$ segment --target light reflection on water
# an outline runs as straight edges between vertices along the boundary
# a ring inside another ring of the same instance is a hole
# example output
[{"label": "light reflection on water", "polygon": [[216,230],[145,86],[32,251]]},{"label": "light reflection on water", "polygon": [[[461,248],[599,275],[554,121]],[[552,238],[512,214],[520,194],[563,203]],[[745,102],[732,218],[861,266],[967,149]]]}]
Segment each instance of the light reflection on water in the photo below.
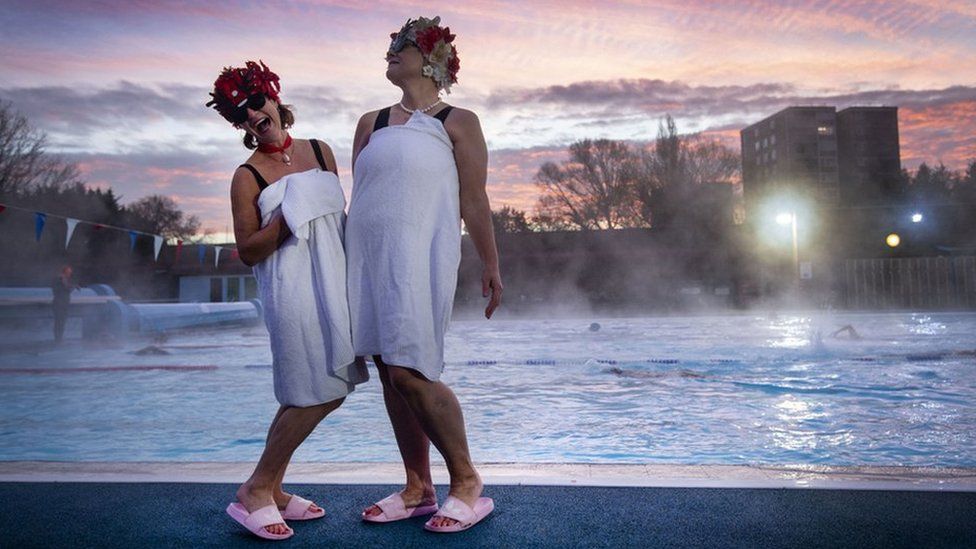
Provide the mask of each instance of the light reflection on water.
[{"label": "light reflection on water", "polygon": [[[976,466],[976,357],[965,353],[976,347],[976,314],[852,314],[815,317],[783,314],[776,317],[753,315],[674,318],[476,321],[455,322],[448,337],[445,381],[454,388],[464,408],[473,456],[481,462],[728,463],[778,463]],[[0,353],[0,460],[119,461],[252,461],[259,455],[268,423],[274,412],[267,333],[260,329],[232,328],[174,335],[163,346],[170,355],[141,357],[130,353],[149,342],[131,342],[121,349],[55,349],[33,354]],[[397,455],[375,375],[326,420],[295,456],[298,461],[397,461]],[[209,371],[128,370],[37,374],[15,369],[62,369],[216,365]],[[864,340],[824,338],[822,346],[812,343],[815,330],[827,335],[846,323],[854,325]],[[598,332],[587,329],[594,320],[602,325]]]}]

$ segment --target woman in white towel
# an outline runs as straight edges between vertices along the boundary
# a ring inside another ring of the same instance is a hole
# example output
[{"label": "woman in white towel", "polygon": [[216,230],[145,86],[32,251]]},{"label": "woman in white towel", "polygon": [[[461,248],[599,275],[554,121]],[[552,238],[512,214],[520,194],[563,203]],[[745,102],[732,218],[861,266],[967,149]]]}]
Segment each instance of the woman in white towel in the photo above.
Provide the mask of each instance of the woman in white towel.
[{"label": "woman in white towel", "polygon": [[336,174],[336,162],[329,146],[315,140],[292,139],[287,130],[295,120],[291,110],[280,102],[278,77],[263,64],[248,61],[244,67],[224,69],[215,83],[210,104],[235,127],[245,131],[244,145],[255,152],[235,171],[230,188],[236,241],[241,260],[254,269],[272,349],[275,396],[281,405],[268,431],[265,449],[251,477],[237,490],[237,501],[229,505],[226,512],[257,536],[268,539],[286,539],[294,533],[284,521],[322,518],[324,510],[312,502],[282,491],[283,476],[292,454],[320,422],[341,404],[345,396],[368,377],[364,363],[356,361],[351,343],[343,239],[345,199]]},{"label": "woman in white towel", "polygon": [[[387,54],[387,78],[403,92],[399,104],[362,115],[353,143],[354,186],[350,203],[346,243],[350,306],[356,355],[374,357],[383,387],[385,403],[406,471],[406,487],[363,511],[363,520],[383,523],[436,512],[424,527],[435,532],[455,532],[471,527],[493,510],[493,500],[482,496],[482,481],[470,458],[461,408],[452,390],[439,380],[444,366],[444,335],[450,320],[460,258],[462,218],[483,263],[483,296],[491,298],[484,313],[489,319],[501,300],[502,286],[487,191],[487,147],[475,113],[443,104],[438,94],[455,83],[459,64],[450,29],[439,26],[439,18],[411,20],[395,35]],[[432,442],[444,458],[450,474],[449,496],[439,510],[430,472],[429,449]]]}]

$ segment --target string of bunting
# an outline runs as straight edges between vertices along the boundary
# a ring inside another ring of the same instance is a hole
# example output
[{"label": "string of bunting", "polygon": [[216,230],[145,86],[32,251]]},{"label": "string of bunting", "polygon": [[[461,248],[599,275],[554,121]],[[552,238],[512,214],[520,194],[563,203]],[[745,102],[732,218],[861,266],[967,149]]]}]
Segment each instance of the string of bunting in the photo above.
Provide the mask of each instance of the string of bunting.
[{"label": "string of bunting", "polygon": [[[159,254],[165,241],[163,236],[127,228],[114,226],[35,210],[6,204],[0,204],[0,214],[8,209],[21,211],[34,214],[35,224],[35,241],[39,242],[44,229],[47,224],[48,218],[56,218],[65,220],[66,226],[65,248],[66,250],[79,223],[93,226],[96,231],[106,229],[127,232],[129,236],[130,252],[134,251],[138,236],[152,237],[154,246],[154,261],[158,261]],[[179,263],[184,241],[177,239],[174,257],[174,265]],[[223,246],[208,246],[214,248],[214,268],[218,267]],[[208,245],[198,244],[198,263],[203,263]],[[231,256],[234,260],[240,256],[236,248],[231,248]]]}]

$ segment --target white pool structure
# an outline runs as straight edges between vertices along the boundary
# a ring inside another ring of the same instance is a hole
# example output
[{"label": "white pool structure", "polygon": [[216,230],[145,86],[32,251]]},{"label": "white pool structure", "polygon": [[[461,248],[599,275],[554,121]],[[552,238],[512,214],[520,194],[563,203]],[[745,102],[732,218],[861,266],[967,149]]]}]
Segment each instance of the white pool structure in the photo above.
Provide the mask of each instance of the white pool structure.
[{"label": "white pool structure", "polygon": [[[976,313],[831,313],[819,312],[640,318],[597,318],[455,321],[448,335],[445,381],[453,387],[463,405],[473,458],[484,464],[518,464],[525,472],[539,466],[579,477],[584,471],[668,467],[673,471],[695,471],[697,467],[791,471],[919,469],[968,472],[976,466]],[[183,468],[219,463],[236,476],[260,455],[268,423],[277,407],[271,388],[271,358],[266,331],[261,326],[174,333],[158,346],[169,354],[135,355],[150,340],[133,340],[114,348],[78,345],[0,352],[0,461],[6,478],[20,470],[12,464],[30,463],[33,470],[57,471],[66,464],[100,464],[108,470],[140,471],[140,464]],[[296,453],[294,471],[314,471],[318,464],[391,464],[399,460],[375,377],[347,398]],[[862,339],[830,335],[847,324],[854,327]]]}]

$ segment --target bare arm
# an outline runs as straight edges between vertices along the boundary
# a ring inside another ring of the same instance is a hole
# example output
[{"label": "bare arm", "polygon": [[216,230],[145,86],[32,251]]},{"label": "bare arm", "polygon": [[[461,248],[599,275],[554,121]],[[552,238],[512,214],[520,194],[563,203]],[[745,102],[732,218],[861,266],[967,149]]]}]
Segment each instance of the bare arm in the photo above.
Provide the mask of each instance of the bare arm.
[{"label": "bare arm", "polygon": [[288,237],[291,233],[282,216],[278,216],[262,229],[260,225],[260,213],[257,202],[260,191],[251,173],[242,168],[235,172],[231,186],[231,199],[235,238],[240,258],[245,265],[252,266],[262,261],[273,253]]},{"label": "bare arm", "polygon": [[482,284],[483,296],[490,299],[485,311],[486,318],[490,318],[500,303],[503,289],[500,273],[498,254],[492,222],[490,205],[486,190],[488,152],[478,117],[471,111],[455,108],[448,120],[448,128],[454,143],[454,152],[460,183],[460,211],[468,232],[483,264]]},{"label": "bare arm", "polygon": [[378,111],[372,111],[362,115],[358,122],[354,138],[351,164],[351,168],[354,174],[355,164],[360,153],[368,142],[378,113]]}]

